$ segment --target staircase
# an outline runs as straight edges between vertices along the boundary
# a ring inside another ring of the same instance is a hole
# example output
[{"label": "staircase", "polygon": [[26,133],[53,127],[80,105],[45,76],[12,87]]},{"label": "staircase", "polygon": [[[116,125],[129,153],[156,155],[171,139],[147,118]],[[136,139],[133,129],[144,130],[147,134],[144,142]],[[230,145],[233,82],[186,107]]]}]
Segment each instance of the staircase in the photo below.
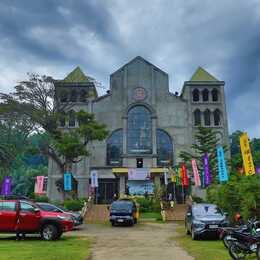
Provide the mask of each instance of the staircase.
[{"label": "staircase", "polygon": [[174,208],[170,208],[165,210],[166,221],[181,221],[185,220],[185,216],[187,211],[188,205],[189,204],[176,204],[175,203]]},{"label": "staircase", "polygon": [[110,205],[106,204],[99,204],[95,205],[94,203],[87,211],[85,217],[85,222],[88,223],[105,222],[109,220],[109,210],[106,208]]}]

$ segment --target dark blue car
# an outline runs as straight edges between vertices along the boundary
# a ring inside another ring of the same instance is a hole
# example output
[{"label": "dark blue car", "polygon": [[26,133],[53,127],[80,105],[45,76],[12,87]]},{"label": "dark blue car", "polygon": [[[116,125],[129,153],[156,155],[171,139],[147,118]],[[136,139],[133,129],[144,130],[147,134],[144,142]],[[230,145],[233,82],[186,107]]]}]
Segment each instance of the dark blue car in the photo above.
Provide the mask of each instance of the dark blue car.
[{"label": "dark blue car", "polygon": [[202,235],[218,235],[218,228],[223,227],[229,226],[229,222],[227,218],[227,215],[220,210],[216,205],[212,204],[202,203],[197,203],[199,204],[194,204],[188,208],[185,219],[185,224],[186,232],[187,234],[191,234],[193,240],[199,239]]}]

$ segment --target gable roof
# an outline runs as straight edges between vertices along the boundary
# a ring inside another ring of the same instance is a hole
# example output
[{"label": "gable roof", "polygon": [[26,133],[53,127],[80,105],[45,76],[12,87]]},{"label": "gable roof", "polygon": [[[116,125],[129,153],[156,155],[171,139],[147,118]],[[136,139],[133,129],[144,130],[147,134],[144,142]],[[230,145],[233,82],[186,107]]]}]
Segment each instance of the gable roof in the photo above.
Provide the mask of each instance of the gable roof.
[{"label": "gable roof", "polygon": [[204,69],[202,67],[198,67],[194,74],[192,76],[190,80],[191,81],[220,81],[217,79],[209,73]]},{"label": "gable roof", "polygon": [[130,64],[136,62],[136,61],[140,61],[149,65],[149,66],[153,66],[155,68],[159,71],[166,75],[168,75],[168,74],[153,64],[142,57],[141,56],[137,56],[131,60],[111,74],[112,75],[116,73],[124,68]]},{"label": "gable roof", "polygon": [[69,83],[86,83],[91,81],[90,78],[83,73],[79,66],[77,66],[74,70],[67,75],[62,81],[62,82]]}]

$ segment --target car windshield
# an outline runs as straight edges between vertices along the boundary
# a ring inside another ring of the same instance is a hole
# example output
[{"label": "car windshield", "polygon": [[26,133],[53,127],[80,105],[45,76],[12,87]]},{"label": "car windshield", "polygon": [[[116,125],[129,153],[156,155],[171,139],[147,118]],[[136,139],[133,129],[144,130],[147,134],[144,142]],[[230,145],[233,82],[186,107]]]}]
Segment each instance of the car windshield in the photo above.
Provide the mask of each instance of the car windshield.
[{"label": "car windshield", "polygon": [[193,208],[193,214],[198,217],[201,216],[222,216],[223,214],[221,210],[216,206],[208,205],[199,205],[201,206],[197,206]]},{"label": "car windshield", "polygon": [[112,202],[111,209],[114,210],[118,211],[120,210],[127,211],[132,210],[132,208],[133,204],[130,202],[114,202],[113,204]]}]

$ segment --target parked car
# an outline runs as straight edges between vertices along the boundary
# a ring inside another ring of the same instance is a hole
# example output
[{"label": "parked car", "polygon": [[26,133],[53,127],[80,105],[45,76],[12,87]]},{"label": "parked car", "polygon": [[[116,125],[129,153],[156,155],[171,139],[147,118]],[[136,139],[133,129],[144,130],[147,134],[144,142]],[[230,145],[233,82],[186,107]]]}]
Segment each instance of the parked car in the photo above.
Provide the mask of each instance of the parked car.
[{"label": "parked car", "polygon": [[117,200],[112,203],[110,209],[110,221],[112,225],[113,226],[117,224],[127,224],[132,226],[133,225],[136,223],[137,223],[138,213],[136,205],[133,201],[129,200]]},{"label": "parked car", "polygon": [[37,204],[42,210],[50,212],[65,213],[71,215],[72,218],[74,222],[74,226],[78,226],[82,224],[83,224],[83,218],[79,212],[75,212],[69,211],[60,206],[58,206],[48,203],[38,202]]},{"label": "parked car", "polygon": [[219,227],[224,227],[229,226],[229,222],[227,218],[227,214],[225,214],[217,207],[219,206],[212,204],[200,203],[198,204],[194,204],[188,208],[185,219],[185,223],[186,233],[191,235],[193,240],[199,239],[202,235],[211,234],[218,235],[218,231]]},{"label": "parked car", "polygon": [[63,232],[71,231],[73,229],[74,223],[71,215],[63,213],[57,212],[49,212],[43,210],[33,202],[29,200],[19,199],[0,199],[0,233],[20,233],[24,234],[35,233],[39,233],[44,240],[56,240],[61,236]]}]

